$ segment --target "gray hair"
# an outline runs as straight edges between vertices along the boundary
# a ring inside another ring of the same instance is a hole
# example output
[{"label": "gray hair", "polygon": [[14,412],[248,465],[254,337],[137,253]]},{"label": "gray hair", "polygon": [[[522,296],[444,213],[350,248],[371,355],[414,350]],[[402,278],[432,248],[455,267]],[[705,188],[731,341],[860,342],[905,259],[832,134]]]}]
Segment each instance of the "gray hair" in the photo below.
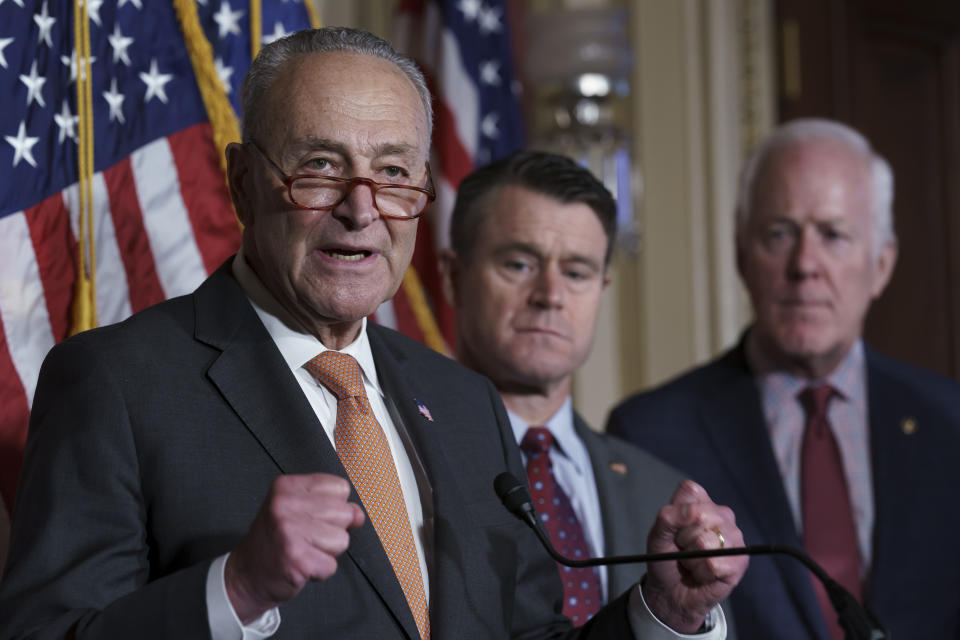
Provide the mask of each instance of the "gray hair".
[{"label": "gray hair", "polygon": [[759,169],[776,151],[810,140],[830,140],[838,142],[864,157],[869,164],[871,183],[871,210],[873,222],[873,250],[876,255],[885,245],[897,241],[893,225],[893,202],[894,180],[891,168],[887,161],[873,150],[868,140],[853,128],[835,121],[816,118],[805,118],[791,121],[779,127],[754,150],[746,161],[740,176],[737,204],[736,227],[738,238],[742,236],[750,216],[750,198]]},{"label": "gray hair", "polygon": [[312,53],[345,52],[378,57],[395,65],[413,84],[419,95],[425,111],[428,127],[428,140],[433,126],[432,98],[423,74],[414,61],[396,52],[388,42],[364,30],[340,27],[325,28],[299,31],[264,46],[249,68],[242,86],[242,138],[244,142],[251,142],[265,117],[262,113],[264,97],[285,65],[295,58]]}]

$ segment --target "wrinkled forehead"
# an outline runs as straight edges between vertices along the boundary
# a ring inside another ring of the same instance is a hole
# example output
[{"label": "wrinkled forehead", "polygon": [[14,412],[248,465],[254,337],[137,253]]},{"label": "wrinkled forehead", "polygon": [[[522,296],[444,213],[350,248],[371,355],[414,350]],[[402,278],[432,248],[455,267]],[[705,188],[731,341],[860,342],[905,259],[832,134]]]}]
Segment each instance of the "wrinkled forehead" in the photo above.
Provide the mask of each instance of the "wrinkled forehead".
[{"label": "wrinkled forehead", "polygon": [[263,124],[265,135],[287,140],[342,135],[389,144],[404,145],[415,150],[425,161],[429,153],[429,132],[426,112],[419,94],[412,81],[392,62],[376,56],[340,51],[303,54],[288,61],[267,90],[264,101],[268,108],[266,112],[271,121]]},{"label": "wrinkled forehead", "polygon": [[752,211],[761,215],[770,208],[790,204],[800,207],[828,206],[843,214],[869,214],[872,198],[872,177],[869,157],[840,141],[825,138],[797,141],[771,150],[758,168],[751,195]]}]

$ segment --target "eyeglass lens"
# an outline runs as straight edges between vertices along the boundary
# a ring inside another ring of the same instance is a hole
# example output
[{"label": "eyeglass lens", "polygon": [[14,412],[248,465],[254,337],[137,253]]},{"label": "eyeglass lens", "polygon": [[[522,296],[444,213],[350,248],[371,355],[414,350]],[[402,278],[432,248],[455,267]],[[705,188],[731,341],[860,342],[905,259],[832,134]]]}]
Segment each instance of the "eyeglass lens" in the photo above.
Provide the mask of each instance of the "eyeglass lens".
[{"label": "eyeglass lens", "polygon": [[[321,209],[337,206],[359,182],[336,182],[319,178],[299,177],[292,182],[291,195],[294,201],[304,207]],[[409,217],[418,215],[426,206],[428,197],[425,193],[409,188],[377,185],[374,190],[375,202],[380,212],[388,216]]]}]

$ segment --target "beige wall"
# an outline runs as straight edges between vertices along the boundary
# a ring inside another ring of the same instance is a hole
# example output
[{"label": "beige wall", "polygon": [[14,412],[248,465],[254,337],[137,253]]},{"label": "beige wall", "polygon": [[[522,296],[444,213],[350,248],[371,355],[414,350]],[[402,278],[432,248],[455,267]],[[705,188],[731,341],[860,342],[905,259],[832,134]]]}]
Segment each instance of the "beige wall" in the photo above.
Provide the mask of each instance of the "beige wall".
[{"label": "beige wall", "polygon": [[575,404],[595,428],[602,429],[609,408],[627,394],[650,387],[707,360],[734,343],[749,318],[748,304],[734,268],[733,221],[737,171],[746,147],[772,122],[772,83],[769,61],[769,2],[765,0],[634,0],[631,4],[631,30],[635,59],[633,78],[633,127],[634,157],[643,175],[643,189],[636,206],[641,224],[641,246],[638,254],[618,256],[614,284],[606,297],[594,353],[575,379]]}]

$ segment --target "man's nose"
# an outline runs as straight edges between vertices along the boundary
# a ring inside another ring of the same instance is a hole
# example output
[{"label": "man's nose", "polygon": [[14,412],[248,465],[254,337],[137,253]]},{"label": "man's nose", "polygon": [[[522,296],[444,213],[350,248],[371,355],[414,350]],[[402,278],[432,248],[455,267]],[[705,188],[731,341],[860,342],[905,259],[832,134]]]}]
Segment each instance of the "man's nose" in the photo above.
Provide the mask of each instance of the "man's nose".
[{"label": "man's nose", "polygon": [[373,223],[379,216],[379,212],[375,204],[374,188],[370,184],[360,183],[353,183],[347,197],[333,209],[333,215],[342,221],[351,229],[361,229]]},{"label": "man's nose", "polygon": [[810,277],[819,273],[823,250],[822,241],[815,228],[805,226],[798,235],[797,240],[790,255],[789,267],[790,273],[793,277],[800,278]]},{"label": "man's nose", "polygon": [[531,303],[537,306],[545,308],[558,308],[563,306],[565,294],[565,284],[560,269],[547,266],[537,274],[535,281],[531,297]]}]

